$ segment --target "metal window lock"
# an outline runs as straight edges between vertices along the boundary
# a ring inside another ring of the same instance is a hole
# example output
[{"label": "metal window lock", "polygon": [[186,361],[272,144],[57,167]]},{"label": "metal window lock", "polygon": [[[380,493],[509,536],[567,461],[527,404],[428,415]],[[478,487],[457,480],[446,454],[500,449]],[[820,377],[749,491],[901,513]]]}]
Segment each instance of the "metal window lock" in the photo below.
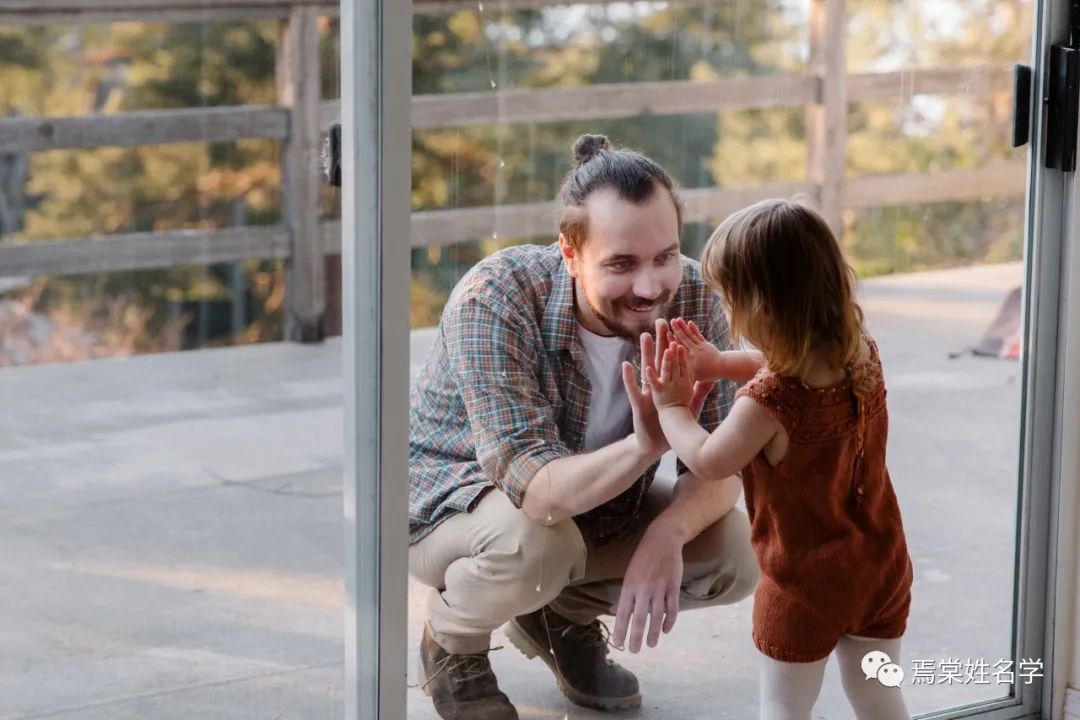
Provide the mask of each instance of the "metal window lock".
[{"label": "metal window lock", "polygon": [[[1046,106],[1045,167],[1070,172],[1076,170],[1077,150],[1078,116],[1080,112],[1080,0],[1070,0],[1070,33],[1068,42],[1055,44],[1050,47],[1048,55],[1047,94],[1042,100]],[[1031,67],[1016,64],[1014,79],[1014,112],[1012,142],[1013,147],[1019,147],[1027,143],[1030,136],[1032,77]]]},{"label": "metal window lock", "polygon": [[1076,47],[1071,45],[1055,44],[1050,48],[1047,104],[1046,149],[1045,167],[1070,172],[1076,169],[1077,150],[1078,112],[1080,108],[1080,47]]},{"label": "metal window lock", "polygon": [[322,162],[323,172],[327,182],[334,187],[342,187],[341,165],[342,153],[341,131],[342,127],[340,123],[336,123],[330,126],[322,151]]},{"label": "metal window lock", "polygon": [[1016,64],[1014,70],[1014,105],[1012,135],[1012,148],[1018,148],[1028,143],[1030,136],[1030,122],[1032,109],[1030,100],[1031,96],[1032,70],[1028,65]]}]

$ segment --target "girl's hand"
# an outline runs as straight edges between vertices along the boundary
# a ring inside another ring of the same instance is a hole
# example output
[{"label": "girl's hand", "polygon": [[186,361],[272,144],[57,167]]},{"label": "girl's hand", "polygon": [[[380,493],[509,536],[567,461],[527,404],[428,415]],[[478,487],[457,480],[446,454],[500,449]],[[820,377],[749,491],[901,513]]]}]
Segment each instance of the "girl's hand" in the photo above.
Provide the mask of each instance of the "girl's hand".
[{"label": "girl's hand", "polygon": [[654,367],[650,365],[645,368],[648,384],[651,389],[653,402],[657,409],[667,407],[678,406],[691,407],[695,396],[695,384],[693,372],[689,365],[687,348],[679,344],[672,344],[664,351],[660,375],[658,376]]},{"label": "girl's hand", "polygon": [[722,352],[707,340],[693,321],[687,322],[681,317],[670,321],[671,331],[680,345],[684,346],[687,352],[689,365],[693,372],[695,378],[702,381],[714,381],[725,378],[725,360]]}]

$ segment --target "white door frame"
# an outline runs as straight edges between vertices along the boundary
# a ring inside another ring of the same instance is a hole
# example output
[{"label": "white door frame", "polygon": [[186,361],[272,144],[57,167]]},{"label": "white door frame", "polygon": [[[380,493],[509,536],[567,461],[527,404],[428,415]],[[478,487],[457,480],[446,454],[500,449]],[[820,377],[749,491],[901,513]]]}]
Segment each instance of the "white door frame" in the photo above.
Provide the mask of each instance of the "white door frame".
[{"label": "white door frame", "polygon": [[407,0],[341,0],[342,153],[343,374],[345,422],[344,457],[346,611],[345,615],[345,717],[351,720],[400,720],[405,717],[406,683],[408,434],[411,166],[411,2]]},{"label": "white door frame", "polygon": [[1048,95],[1047,60],[1050,46],[1069,37],[1069,0],[1045,0],[1036,7],[1033,44],[1033,119],[1026,229],[1029,237],[1026,290],[1028,330],[1026,340],[1034,356],[1025,369],[1024,456],[1018,539],[1020,543],[1017,584],[1020,590],[1015,637],[1017,658],[1042,658],[1046,665],[1045,679],[1040,685],[1018,686],[1020,707],[1040,718],[1062,718],[1072,652],[1072,626],[1077,611],[1075,586],[1077,553],[1078,490],[1080,475],[1080,311],[1080,230],[1077,226],[1078,195],[1075,174],[1045,169],[1045,106],[1041,99]]}]

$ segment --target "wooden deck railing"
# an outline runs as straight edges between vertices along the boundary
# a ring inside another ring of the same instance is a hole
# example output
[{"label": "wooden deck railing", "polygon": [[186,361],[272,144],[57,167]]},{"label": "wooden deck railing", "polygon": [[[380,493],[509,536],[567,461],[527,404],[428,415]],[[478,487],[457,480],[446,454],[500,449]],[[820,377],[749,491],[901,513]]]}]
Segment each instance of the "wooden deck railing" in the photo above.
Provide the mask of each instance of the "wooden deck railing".
[{"label": "wooden deck railing", "polygon": [[[20,244],[0,243],[0,277],[67,274],[140,268],[200,265],[257,258],[284,259],[287,267],[286,337],[300,341],[318,339],[326,302],[326,255],[340,250],[340,222],[318,221],[321,135],[338,114],[338,102],[319,102],[318,16],[336,14],[337,3],[324,0],[226,0],[208,5],[204,0],[5,0],[0,15],[2,24],[89,23],[140,20],[173,22],[278,19],[277,105],[143,111],[88,117],[0,118],[0,153],[264,138],[283,142],[283,223],[279,226],[121,234],[94,238],[67,238]],[[504,123],[526,123],[621,118],[666,114],[702,114],[749,108],[806,108],[808,153],[806,181],[741,188],[701,188],[685,191],[687,221],[715,221],[738,207],[765,197],[810,194],[833,226],[839,229],[844,208],[852,208],[1017,196],[1024,192],[1026,174],[1021,163],[998,164],[976,169],[845,178],[848,108],[851,103],[890,100],[913,94],[962,94],[988,96],[1011,88],[1011,65],[845,74],[845,0],[812,0],[809,62],[807,74],[724,78],[707,82],[651,82],[414,96],[412,124],[418,129]],[[537,237],[552,234],[552,203],[537,203],[418,212],[413,215],[411,244],[415,246],[445,245],[490,236]],[[414,0],[415,12],[442,12],[479,7],[463,0]],[[499,11],[555,5],[553,0],[499,0],[488,4]],[[706,0],[681,0],[679,4],[701,4]]]}]

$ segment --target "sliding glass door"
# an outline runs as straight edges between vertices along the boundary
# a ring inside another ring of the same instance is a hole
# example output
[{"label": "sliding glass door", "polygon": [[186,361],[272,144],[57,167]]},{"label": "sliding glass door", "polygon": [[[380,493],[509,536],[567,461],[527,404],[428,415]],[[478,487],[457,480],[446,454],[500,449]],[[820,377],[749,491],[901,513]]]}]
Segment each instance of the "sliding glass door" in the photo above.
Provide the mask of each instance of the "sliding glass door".
[{"label": "sliding glass door", "polygon": [[[833,225],[860,277],[860,301],[883,356],[890,401],[889,465],[905,521],[915,573],[912,613],[900,663],[908,707],[920,717],[1036,718],[1053,700],[1055,648],[1047,631],[1054,614],[1061,455],[1063,304],[1070,278],[1066,223],[1074,203],[1071,173],[1046,169],[1045,106],[1015,102],[1013,64],[1033,67],[1032,99],[1045,97],[1049,45],[1066,41],[1068,1],[1062,0],[901,1],[562,3],[538,1],[343,0],[341,17],[344,150],[343,236],[346,421],[347,718],[438,718],[415,667],[432,589],[408,575],[408,391],[440,337],[440,315],[455,285],[479,261],[507,247],[554,242],[557,231],[552,202],[570,163],[569,147],[581,133],[596,132],[652,156],[677,179],[687,200],[681,252],[695,259],[714,226],[736,208],[766,197],[810,197]],[[644,697],[640,718],[757,716],[757,654],[750,639],[751,597],[737,604],[686,612],[657,648],[614,657],[638,676]],[[516,652],[497,629],[491,667],[523,718],[609,717],[569,703],[545,666]],[[816,709],[825,717],[847,717],[849,710],[833,664]],[[1013,108],[1030,118],[1030,143],[1012,148]],[[660,473],[675,471],[669,456]]]}]

